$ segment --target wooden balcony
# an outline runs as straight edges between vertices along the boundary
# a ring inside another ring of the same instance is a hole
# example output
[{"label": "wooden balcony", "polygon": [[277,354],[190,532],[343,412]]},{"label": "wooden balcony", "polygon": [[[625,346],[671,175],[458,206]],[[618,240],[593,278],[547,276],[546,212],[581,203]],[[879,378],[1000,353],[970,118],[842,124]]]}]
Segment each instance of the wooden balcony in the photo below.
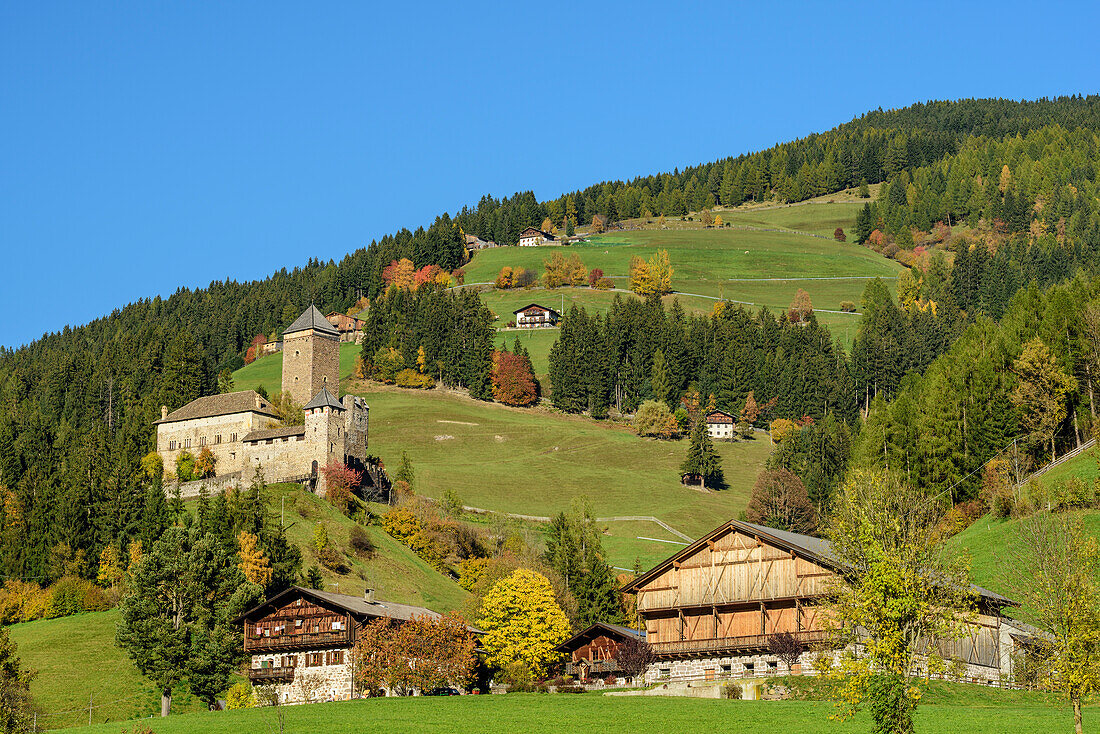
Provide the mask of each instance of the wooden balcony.
[{"label": "wooden balcony", "polygon": [[[669,642],[649,643],[653,653],[662,658],[687,657],[720,654],[737,654],[766,651],[771,634],[754,635],[708,639],[688,640]],[[795,639],[807,646],[826,640],[827,636],[826,631],[814,631],[792,632]]]},{"label": "wooden balcony", "polygon": [[564,667],[564,674],[576,676],[581,674],[583,669],[588,675],[608,673],[616,673],[621,671],[617,661],[613,660],[602,660],[588,663],[581,663],[567,662]]},{"label": "wooden balcony", "polygon": [[252,668],[248,669],[248,679],[254,684],[289,683],[293,681],[295,672],[295,668],[290,666],[282,667]]},{"label": "wooden balcony", "polygon": [[352,642],[350,630],[338,630],[325,632],[275,635],[268,637],[247,636],[245,642],[245,650],[249,652],[258,651],[271,652],[285,650],[304,650],[343,647],[350,647]]}]

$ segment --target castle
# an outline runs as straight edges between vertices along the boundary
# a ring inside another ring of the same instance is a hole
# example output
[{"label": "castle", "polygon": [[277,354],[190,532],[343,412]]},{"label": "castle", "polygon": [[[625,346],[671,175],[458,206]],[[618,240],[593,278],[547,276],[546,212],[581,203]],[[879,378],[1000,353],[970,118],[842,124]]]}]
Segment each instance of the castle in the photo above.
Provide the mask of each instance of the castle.
[{"label": "castle", "polygon": [[173,475],[178,457],[185,451],[196,456],[207,447],[215,459],[215,484],[239,478],[251,479],[256,467],[262,467],[266,481],[299,481],[311,483],[320,495],[326,491],[323,467],[335,460],[360,471],[365,468],[368,440],[369,408],[363,399],[349,394],[339,400],[339,331],[312,305],[284,331],[282,390],[303,406],[304,424],[281,427],[272,403],[250,389],[199,398],[170,413],[162,406],[160,420],[154,422],[157,428],[157,453],[161,456],[167,474]]}]

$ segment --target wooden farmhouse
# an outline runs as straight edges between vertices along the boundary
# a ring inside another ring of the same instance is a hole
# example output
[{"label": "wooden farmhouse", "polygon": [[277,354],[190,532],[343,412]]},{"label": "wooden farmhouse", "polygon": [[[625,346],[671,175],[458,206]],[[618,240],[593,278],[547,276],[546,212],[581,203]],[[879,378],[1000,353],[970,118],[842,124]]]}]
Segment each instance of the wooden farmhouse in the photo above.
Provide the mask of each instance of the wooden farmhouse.
[{"label": "wooden farmhouse", "polygon": [[537,246],[553,242],[556,240],[554,235],[543,231],[534,227],[528,227],[519,235],[518,246]]},{"label": "wooden farmhouse", "polygon": [[724,411],[715,409],[705,416],[707,431],[711,439],[717,440],[722,439],[728,440],[734,437],[736,429],[736,420],[734,416]]},{"label": "wooden farmhouse", "polygon": [[560,315],[556,310],[533,303],[514,311],[515,323],[517,327],[526,328],[552,327],[560,321]]},{"label": "wooden farmhouse", "polygon": [[429,609],[374,599],[373,589],[360,597],[296,587],[291,587],[240,616],[235,622],[242,624],[244,650],[249,659],[248,678],[255,685],[274,685],[282,703],[301,703],[349,699],[361,695],[354,682],[351,653],[365,625],[382,617],[399,623],[422,617],[438,618],[439,614]]},{"label": "wooden farmhouse", "polygon": [[615,658],[620,646],[629,639],[645,641],[646,631],[621,626],[597,622],[554,648],[567,656],[564,668],[564,673],[583,680],[594,679],[613,679],[619,677],[623,674]]},{"label": "wooden farmhouse", "polygon": [[[778,658],[768,653],[770,636],[788,631],[807,648],[799,664],[808,668],[813,656],[827,644],[826,612],[821,603],[840,567],[825,540],[732,519],[625,586],[624,591],[637,594],[637,609],[657,661],[646,673],[647,682],[672,679],[712,679],[725,676],[754,676],[789,672],[781,669]],[[1015,651],[1031,636],[1031,628],[1004,616],[1001,610],[1016,603],[994,592],[972,586],[978,611],[970,636],[936,646],[944,659],[965,661],[969,676],[990,681],[1011,676]]]},{"label": "wooden farmhouse", "polygon": [[334,311],[328,314],[326,318],[338,332],[340,342],[345,342],[362,343],[364,320]]}]

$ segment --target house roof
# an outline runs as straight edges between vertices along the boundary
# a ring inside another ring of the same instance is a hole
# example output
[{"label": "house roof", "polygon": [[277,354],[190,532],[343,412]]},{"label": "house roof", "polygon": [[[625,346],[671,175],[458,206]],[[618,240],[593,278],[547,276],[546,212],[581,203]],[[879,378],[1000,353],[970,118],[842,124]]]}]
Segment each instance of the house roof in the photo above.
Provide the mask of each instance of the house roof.
[{"label": "house roof", "polygon": [[304,406],[302,410],[307,410],[326,407],[330,407],[341,410],[345,409],[342,403],[338,400],[328,391],[326,387],[322,387],[315,397]]},{"label": "house roof", "polygon": [[339,336],[338,331],[316,307],[312,305],[284,330],[284,335],[295,332],[310,330],[314,330],[330,336]]},{"label": "house roof", "polygon": [[426,616],[437,618],[442,616],[437,612],[426,608],[380,600],[368,601],[363,597],[316,590],[293,586],[279,593],[240,615],[234,622],[240,622],[267,612],[268,607],[278,606],[288,597],[292,598],[299,595],[334,606],[347,612],[362,617],[385,617],[407,621],[415,617]]},{"label": "house roof", "polygon": [[631,638],[643,641],[647,638],[645,630],[640,630],[618,625],[597,622],[561,643],[554,649],[560,652],[568,652],[580,643],[589,638],[596,636],[600,633],[604,633],[621,638]]},{"label": "house roof", "polygon": [[361,329],[365,322],[361,319],[334,311],[326,315],[326,320],[336,328],[341,331],[349,331]]},{"label": "house roof", "polygon": [[[737,520],[729,520],[695,542],[671,556],[623,587],[623,592],[637,592],[639,588],[663,572],[674,563],[690,556],[702,549],[710,541],[730,529],[756,536],[776,546],[793,552],[837,572],[843,564],[835,555],[830,542],[824,539]],[[1000,594],[971,583],[970,589],[972,593],[995,605],[1018,606],[1018,603]]]},{"label": "house roof", "polygon": [[714,415],[719,415],[724,416],[729,419],[733,422],[735,422],[734,416],[728,412],[717,409],[707,412],[706,418],[708,422],[713,422],[709,419]]},{"label": "house roof", "polygon": [[242,438],[243,442],[249,442],[277,438],[304,435],[305,431],[304,425],[280,427],[268,429],[251,431]]},{"label": "house roof", "polygon": [[515,310],[513,314],[521,313],[533,308],[560,316],[558,312],[552,308],[546,307],[536,303],[532,303]]},{"label": "house roof", "polygon": [[160,424],[239,413],[251,412],[273,417],[277,417],[271,404],[254,391],[246,390],[197,398],[159,420],[153,424]]},{"label": "house roof", "polygon": [[[443,616],[436,611],[423,607],[381,600],[368,601],[363,597],[316,590],[297,586],[292,586],[240,615],[232,621],[237,623],[262,616],[282,603],[288,598],[293,598],[300,595],[320,603],[333,606],[361,619],[372,618],[386,618],[404,621],[426,616],[434,619]],[[467,625],[467,629],[476,634],[485,634],[481,629]]]}]

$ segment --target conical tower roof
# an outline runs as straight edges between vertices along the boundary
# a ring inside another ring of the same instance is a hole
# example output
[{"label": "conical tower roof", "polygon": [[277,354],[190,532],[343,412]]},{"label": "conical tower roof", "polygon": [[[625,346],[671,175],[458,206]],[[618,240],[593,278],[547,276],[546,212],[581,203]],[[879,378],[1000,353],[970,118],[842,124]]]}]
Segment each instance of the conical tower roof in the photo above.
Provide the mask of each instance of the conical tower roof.
[{"label": "conical tower roof", "polygon": [[312,303],[311,306],[305,311],[289,326],[284,330],[284,334],[309,330],[314,330],[330,336],[339,337],[339,332],[316,307]]}]

